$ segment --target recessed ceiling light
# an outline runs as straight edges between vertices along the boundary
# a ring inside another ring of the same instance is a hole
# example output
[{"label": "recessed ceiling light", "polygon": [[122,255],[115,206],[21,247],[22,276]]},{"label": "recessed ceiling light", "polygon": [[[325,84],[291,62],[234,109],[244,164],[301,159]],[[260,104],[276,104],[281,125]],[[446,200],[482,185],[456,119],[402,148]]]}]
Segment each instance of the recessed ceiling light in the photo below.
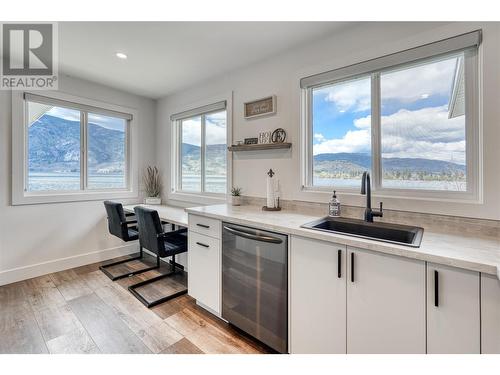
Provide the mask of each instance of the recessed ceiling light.
[{"label": "recessed ceiling light", "polygon": [[127,59],[127,55],[126,54],[121,52],[118,52],[114,55],[117,55],[115,56],[121,59]]}]

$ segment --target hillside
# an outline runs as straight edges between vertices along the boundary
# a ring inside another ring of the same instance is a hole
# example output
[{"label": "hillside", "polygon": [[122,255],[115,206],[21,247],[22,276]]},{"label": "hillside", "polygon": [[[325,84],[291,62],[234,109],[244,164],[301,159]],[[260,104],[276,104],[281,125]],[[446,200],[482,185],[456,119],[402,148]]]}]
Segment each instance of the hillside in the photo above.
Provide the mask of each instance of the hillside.
[{"label": "hillside", "polygon": [[[70,172],[80,170],[80,123],[76,121],[71,121],[48,115],[44,115],[29,128],[29,171],[43,172],[60,171]],[[89,141],[89,155],[88,160],[91,171],[111,172],[123,170],[124,150],[123,146],[125,134],[119,131],[106,128],[90,122],[88,131]]]},{"label": "hillside", "polygon": [[[391,179],[408,179],[417,178],[423,180],[427,180],[454,178],[465,179],[465,165],[445,161],[419,158],[382,158],[382,162],[384,178]],[[369,154],[355,153],[328,153],[314,156],[314,174],[319,177],[324,178],[336,178],[343,177],[354,178],[358,177],[366,170],[371,170],[371,157]]]}]

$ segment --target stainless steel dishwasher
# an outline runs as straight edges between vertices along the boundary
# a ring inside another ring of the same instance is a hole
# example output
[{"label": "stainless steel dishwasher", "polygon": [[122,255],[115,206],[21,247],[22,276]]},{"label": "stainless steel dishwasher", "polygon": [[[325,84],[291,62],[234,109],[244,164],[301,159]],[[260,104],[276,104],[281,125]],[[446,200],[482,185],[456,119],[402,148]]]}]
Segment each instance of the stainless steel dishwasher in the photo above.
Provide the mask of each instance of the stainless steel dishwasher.
[{"label": "stainless steel dishwasher", "polygon": [[246,332],[280,353],[287,353],[288,321],[287,303],[288,297],[287,235],[286,235],[228,223],[223,223],[222,268],[222,317],[235,326]]}]

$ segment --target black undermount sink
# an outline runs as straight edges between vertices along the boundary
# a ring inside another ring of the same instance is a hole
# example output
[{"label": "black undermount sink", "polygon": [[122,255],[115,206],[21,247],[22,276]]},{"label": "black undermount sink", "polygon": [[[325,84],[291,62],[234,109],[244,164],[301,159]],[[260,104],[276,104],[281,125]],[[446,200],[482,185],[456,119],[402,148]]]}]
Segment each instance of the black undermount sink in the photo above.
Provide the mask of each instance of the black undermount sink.
[{"label": "black undermount sink", "polygon": [[421,242],[424,230],[423,228],[389,223],[373,222],[368,222],[357,219],[327,217],[302,225],[302,227],[315,230],[358,237],[414,247],[420,247]]}]

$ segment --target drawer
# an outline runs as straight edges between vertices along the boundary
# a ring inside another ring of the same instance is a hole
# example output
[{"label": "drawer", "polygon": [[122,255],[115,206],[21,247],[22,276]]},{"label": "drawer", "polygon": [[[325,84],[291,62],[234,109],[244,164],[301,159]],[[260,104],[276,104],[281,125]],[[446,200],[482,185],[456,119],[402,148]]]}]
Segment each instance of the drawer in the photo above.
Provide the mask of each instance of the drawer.
[{"label": "drawer", "polygon": [[189,230],[194,232],[215,238],[220,239],[221,237],[221,221],[216,219],[208,218],[196,215],[189,214],[188,221]]},{"label": "drawer", "polygon": [[215,238],[203,235],[190,231],[188,235],[188,271],[189,275],[188,280],[188,294],[218,315],[220,314],[221,298],[220,285],[221,271],[220,264],[221,254],[220,239]]}]

